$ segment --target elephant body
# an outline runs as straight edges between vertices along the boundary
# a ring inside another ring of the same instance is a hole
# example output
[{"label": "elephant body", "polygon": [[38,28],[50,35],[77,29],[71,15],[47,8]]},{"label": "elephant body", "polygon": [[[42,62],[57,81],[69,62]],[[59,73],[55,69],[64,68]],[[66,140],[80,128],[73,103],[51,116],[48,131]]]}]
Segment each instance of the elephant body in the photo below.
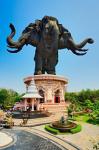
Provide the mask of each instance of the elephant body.
[{"label": "elephant body", "polygon": [[13,25],[11,24],[10,23],[10,27],[12,31],[10,35],[8,36],[7,41],[8,44],[10,48],[14,48],[18,49],[13,51],[9,50],[8,50],[9,52],[14,53],[19,52],[25,44],[27,45],[29,44],[35,47],[36,47],[35,56],[34,55],[35,65],[35,70],[34,75],[43,74],[46,72],[49,74],[56,74],[55,69],[56,64],[57,66],[58,60],[58,50],[66,48],[71,50],[74,54],[79,55],[85,55],[87,51],[86,49],[82,49],[82,47],[84,47],[86,43],[93,43],[93,40],[90,38],[85,39],[84,41],[79,44],[75,44],[70,32],[66,29],[60,24],[59,24],[57,19],[53,17],[45,16],[42,20],[38,20],[34,23],[29,24],[22,33],[22,34],[18,41],[16,42],[15,43],[12,39],[15,34],[15,29]]}]

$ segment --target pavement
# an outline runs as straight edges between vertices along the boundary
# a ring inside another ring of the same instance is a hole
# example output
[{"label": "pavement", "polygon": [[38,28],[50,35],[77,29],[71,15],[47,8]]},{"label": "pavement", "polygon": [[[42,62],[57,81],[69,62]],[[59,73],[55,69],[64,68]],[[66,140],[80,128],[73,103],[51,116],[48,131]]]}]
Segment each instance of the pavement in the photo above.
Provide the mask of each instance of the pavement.
[{"label": "pavement", "polygon": [[80,123],[82,126],[82,131],[78,133],[74,134],[70,135],[72,134],[64,135],[59,135],[57,136],[67,141],[69,141],[78,146],[83,150],[93,150],[93,145],[97,144],[98,142],[99,144],[99,127],[98,125],[94,125],[86,123]]},{"label": "pavement", "polygon": [[13,140],[12,137],[7,134],[0,131],[0,149],[1,149],[6,146],[10,144],[10,142],[11,144]]},{"label": "pavement", "polygon": [[69,142],[64,141],[62,138],[58,138],[58,137],[45,131],[45,129],[43,132],[44,127],[43,125],[43,129],[40,125],[40,128],[38,125],[37,127],[27,128],[22,129],[26,131],[40,136],[46,138],[52,142],[56,143],[56,144],[62,148],[64,149],[62,150],[82,150],[80,148],[75,145],[74,145]]},{"label": "pavement", "polygon": [[[19,127],[21,122],[22,122],[22,119],[14,119],[15,125],[16,127],[14,128],[18,129],[18,128],[25,131],[32,133],[50,140],[51,141],[56,143],[65,149],[70,150],[93,150],[93,145],[97,144],[99,141],[99,126],[97,125],[88,124],[88,123],[79,122],[82,126],[82,131],[78,133],[74,134],[64,134],[54,135],[44,130],[44,126],[46,126],[41,124],[46,124],[59,119],[60,118],[60,114],[59,114],[56,116],[52,115],[51,117],[40,118],[34,119],[29,119],[27,125],[24,127]],[[8,138],[11,138],[6,136],[9,136],[4,134],[4,135],[0,136],[0,140],[1,146],[4,144],[8,144],[6,143],[2,143],[5,142],[3,141],[8,142]],[[5,140],[1,140],[2,137],[6,139]]]},{"label": "pavement", "polygon": [[10,134],[13,138],[14,136],[15,142],[14,140],[13,144],[9,145],[9,146],[2,149],[3,150],[68,150],[66,149],[62,149],[62,147],[61,147],[57,144],[51,141],[46,138],[43,137],[43,138],[38,135],[37,135],[32,132],[28,132],[24,130],[21,129],[23,128],[15,127],[11,129],[3,129],[3,131],[9,133],[9,136]]},{"label": "pavement", "polygon": [[[32,119],[28,119],[28,120],[26,125],[23,126],[30,127],[36,126],[49,123],[55,121],[59,120],[63,114],[64,113],[59,113],[61,112],[54,114],[53,114],[49,117],[36,118]],[[16,126],[20,126],[21,123],[22,125],[23,120],[21,119],[15,119],[14,117],[13,122],[14,120],[14,125]]]},{"label": "pavement", "polygon": [[[93,150],[93,145],[99,143],[99,127],[98,125],[94,125],[86,123],[79,122],[81,123],[78,123],[82,125],[82,131],[78,133],[74,134],[64,134],[54,135],[64,141],[64,143],[69,143],[73,146],[72,149],[69,150],[71,150],[75,147],[74,146],[80,150]],[[37,129],[39,133],[39,130],[47,133],[48,132],[44,130],[44,125],[42,126],[37,126],[30,128],[30,129],[34,131],[34,130],[36,131]],[[67,148],[69,148],[68,145],[67,146],[66,144]],[[53,140],[53,137],[52,138]]]}]

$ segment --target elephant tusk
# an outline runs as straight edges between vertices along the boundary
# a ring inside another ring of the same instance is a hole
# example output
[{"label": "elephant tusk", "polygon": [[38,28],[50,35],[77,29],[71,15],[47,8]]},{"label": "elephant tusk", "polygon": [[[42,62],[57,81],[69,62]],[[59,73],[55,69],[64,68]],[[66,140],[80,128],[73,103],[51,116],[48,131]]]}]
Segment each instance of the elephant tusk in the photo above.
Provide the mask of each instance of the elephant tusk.
[{"label": "elephant tusk", "polygon": [[20,51],[18,50],[16,50],[12,51],[7,49],[7,51],[11,53],[16,53]]},{"label": "elephant tusk", "polygon": [[7,45],[7,47],[12,48],[17,48],[14,46]]},{"label": "elephant tusk", "polygon": [[22,48],[17,49],[12,51],[8,49],[6,50],[11,53],[15,53],[19,52]]},{"label": "elephant tusk", "polygon": [[87,49],[77,49],[77,51],[82,52],[87,52],[89,50]]},{"label": "elephant tusk", "polygon": [[12,49],[15,48],[20,49],[21,51],[22,47],[19,47],[7,45],[7,47],[12,48]]},{"label": "elephant tusk", "polygon": [[71,50],[75,55],[82,56],[86,54],[88,52],[83,53],[79,53],[75,51]]}]

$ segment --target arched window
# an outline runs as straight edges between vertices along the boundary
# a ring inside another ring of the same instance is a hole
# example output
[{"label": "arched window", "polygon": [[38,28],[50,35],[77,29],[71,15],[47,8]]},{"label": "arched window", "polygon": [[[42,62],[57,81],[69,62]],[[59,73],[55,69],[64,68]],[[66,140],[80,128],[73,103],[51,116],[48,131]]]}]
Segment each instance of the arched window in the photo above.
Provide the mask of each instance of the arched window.
[{"label": "arched window", "polygon": [[55,103],[60,103],[60,90],[56,90],[58,91],[55,91],[55,95],[54,100]]},{"label": "arched window", "polygon": [[40,99],[40,103],[44,103],[44,92],[41,88],[39,91],[39,94],[43,97]]}]

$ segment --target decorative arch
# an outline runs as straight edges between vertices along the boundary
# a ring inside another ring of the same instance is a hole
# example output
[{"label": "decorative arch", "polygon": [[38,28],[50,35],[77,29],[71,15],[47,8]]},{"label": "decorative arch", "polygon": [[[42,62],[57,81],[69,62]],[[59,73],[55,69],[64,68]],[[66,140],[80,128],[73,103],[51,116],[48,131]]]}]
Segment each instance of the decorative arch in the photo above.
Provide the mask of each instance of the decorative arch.
[{"label": "decorative arch", "polygon": [[54,88],[53,90],[54,92],[61,89],[61,88],[60,84],[57,84]]},{"label": "decorative arch", "polygon": [[54,94],[54,103],[60,103],[60,89],[57,89]]},{"label": "decorative arch", "polygon": [[36,88],[39,90],[37,91],[42,90],[45,92],[46,90],[43,86],[39,86]]},{"label": "decorative arch", "polygon": [[45,96],[44,95],[44,91],[41,89],[39,89],[39,94],[43,97],[40,99],[40,103],[44,103]]}]

